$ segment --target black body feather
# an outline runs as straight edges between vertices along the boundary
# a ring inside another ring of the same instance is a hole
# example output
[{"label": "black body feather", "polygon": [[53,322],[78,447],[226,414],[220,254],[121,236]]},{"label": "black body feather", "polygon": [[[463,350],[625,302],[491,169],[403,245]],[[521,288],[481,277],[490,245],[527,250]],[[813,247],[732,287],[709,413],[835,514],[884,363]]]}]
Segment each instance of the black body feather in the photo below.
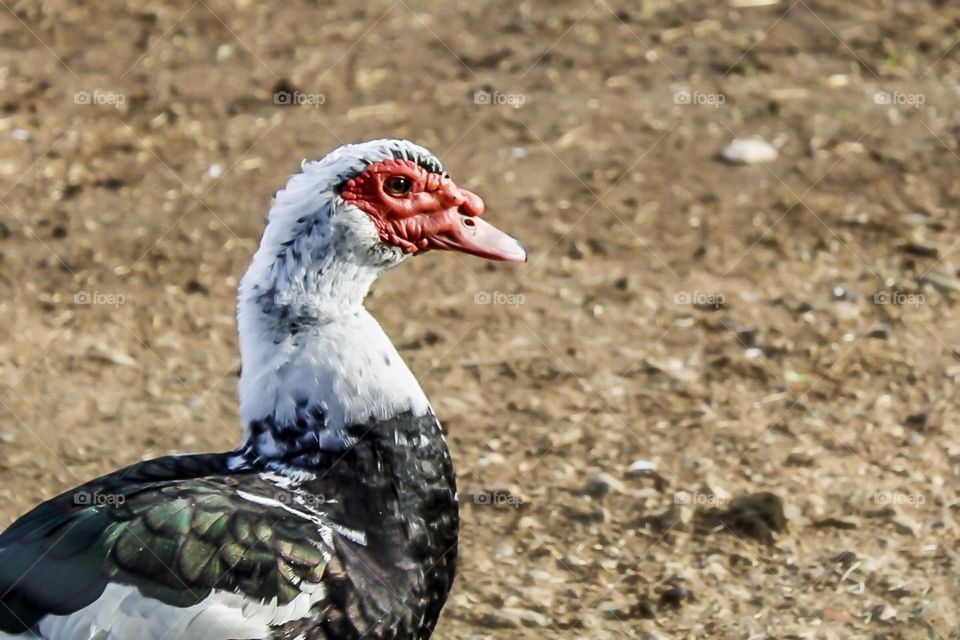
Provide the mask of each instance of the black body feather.
[{"label": "black body feather", "polygon": [[[274,627],[269,638],[346,639],[418,639],[430,637],[453,580],[458,530],[456,491],[450,456],[435,417],[404,414],[387,421],[347,428],[356,443],[345,452],[303,451],[297,462],[309,466],[287,466],[284,473],[242,453],[166,457],[140,463],[93,481],[36,507],[0,535],[0,630],[11,634],[34,630],[45,614],[66,615],[95,602],[110,581],[136,586],[144,595],[181,608],[199,603],[214,590],[228,590],[258,601],[290,602],[305,583],[322,583],[325,596],[312,608],[310,616]],[[321,531],[327,524],[333,529],[325,538]]]}]

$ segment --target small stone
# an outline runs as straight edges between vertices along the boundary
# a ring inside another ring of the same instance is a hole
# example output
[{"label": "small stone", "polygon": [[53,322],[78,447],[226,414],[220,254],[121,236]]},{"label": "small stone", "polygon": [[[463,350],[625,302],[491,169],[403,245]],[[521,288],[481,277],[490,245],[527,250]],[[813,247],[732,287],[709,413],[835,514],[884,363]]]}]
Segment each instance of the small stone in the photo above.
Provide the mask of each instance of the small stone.
[{"label": "small stone", "polygon": [[582,494],[596,499],[601,499],[611,490],[620,493],[626,492],[626,488],[620,481],[605,473],[601,473],[588,479],[581,491]]},{"label": "small stone", "polygon": [[628,466],[626,472],[628,476],[638,476],[647,475],[656,470],[657,466],[656,462],[649,460],[636,460]]},{"label": "small stone", "polygon": [[511,616],[515,616],[518,621],[526,627],[546,627],[550,626],[550,619],[541,613],[527,609],[515,608],[517,609],[504,609]]},{"label": "small stone", "polygon": [[888,604],[881,604],[872,608],[871,613],[872,617],[883,622],[890,621],[888,620],[896,619],[897,615],[897,610]]},{"label": "small stone", "polygon": [[209,293],[209,289],[204,285],[198,281],[192,279],[185,284],[184,289],[187,294],[197,294],[206,295]]},{"label": "small stone", "polygon": [[748,567],[756,566],[757,562],[751,558],[737,553],[732,553],[729,557],[729,563],[731,567],[743,566]]},{"label": "small stone", "polygon": [[936,258],[939,256],[938,248],[923,244],[911,242],[903,245],[900,248],[903,252],[917,257]]},{"label": "small stone", "polygon": [[821,613],[821,620],[826,623],[833,622],[848,622],[851,618],[850,614],[845,610],[837,607],[829,606],[825,606]]},{"label": "small stone", "polygon": [[812,456],[804,452],[794,452],[789,454],[784,463],[788,467],[812,467],[814,460]]},{"label": "small stone", "polygon": [[827,85],[832,88],[838,88],[848,86],[850,82],[849,76],[842,74],[831,74],[827,79]]},{"label": "small stone", "polygon": [[891,326],[886,323],[876,323],[866,332],[866,337],[876,339],[886,340],[890,338]]},{"label": "small stone", "polygon": [[912,535],[914,538],[918,536],[922,528],[922,523],[911,517],[903,513],[899,513],[891,520],[898,533],[905,535]]},{"label": "small stone", "polygon": [[815,528],[832,528],[844,530],[849,530],[856,529],[858,525],[856,522],[833,517],[823,519],[816,521],[811,525]]},{"label": "small stone", "polygon": [[929,412],[920,412],[907,416],[904,421],[904,425],[912,429],[923,431],[929,423],[930,416]]},{"label": "small stone", "polygon": [[779,155],[776,148],[761,139],[754,138],[752,139],[735,139],[720,151],[719,156],[722,160],[731,164],[754,164],[774,161]]},{"label": "small stone", "polygon": [[744,347],[754,347],[756,343],[757,331],[756,329],[743,325],[738,325],[733,328],[737,338]]},{"label": "small stone", "polygon": [[717,520],[715,524],[721,524],[735,534],[753,538],[769,544],[773,542],[773,534],[784,531],[787,525],[783,502],[777,495],[769,492],[758,492],[758,493],[742,495],[733,500],[729,509],[721,510],[709,515]]},{"label": "small stone", "polygon": [[690,593],[684,587],[677,585],[673,585],[661,593],[659,600],[660,605],[675,608],[682,606],[683,602],[690,599]]},{"label": "small stone", "polygon": [[229,44],[222,44],[217,47],[216,52],[216,59],[219,61],[223,61],[232,58],[234,53],[234,49],[233,45]]},{"label": "small stone", "polygon": [[524,579],[526,583],[531,584],[556,582],[552,573],[540,570],[530,570],[523,575]]},{"label": "small stone", "polygon": [[914,213],[907,214],[902,217],[902,222],[909,226],[917,226],[926,225],[930,219],[929,216],[923,213],[913,212]]}]

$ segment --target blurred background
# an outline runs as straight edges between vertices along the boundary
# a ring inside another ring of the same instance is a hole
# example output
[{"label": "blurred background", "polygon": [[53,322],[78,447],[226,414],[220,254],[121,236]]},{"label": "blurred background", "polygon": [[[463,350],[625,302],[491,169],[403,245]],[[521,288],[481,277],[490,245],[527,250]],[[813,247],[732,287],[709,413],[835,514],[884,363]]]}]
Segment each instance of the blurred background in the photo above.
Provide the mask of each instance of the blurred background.
[{"label": "blurred background", "polygon": [[5,526],[35,503],[118,466],[173,452],[225,450],[238,443],[234,290],[257,243],[272,196],[304,158],[316,159],[341,143],[406,136],[438,153],[459,184],[483,195],[491,221],[528,243],[531,260],[507,267],[446,254],[415,261],[378,282],[368,304],[418,375],[446,427],[460,478],[464,524],[459,579],[438,628],[437,638],[956,638],[959,547],[957,383],[960,378],[960,237],[960,6],[943,0],[487,1],[45,1],[0,0],[0,524]]}]

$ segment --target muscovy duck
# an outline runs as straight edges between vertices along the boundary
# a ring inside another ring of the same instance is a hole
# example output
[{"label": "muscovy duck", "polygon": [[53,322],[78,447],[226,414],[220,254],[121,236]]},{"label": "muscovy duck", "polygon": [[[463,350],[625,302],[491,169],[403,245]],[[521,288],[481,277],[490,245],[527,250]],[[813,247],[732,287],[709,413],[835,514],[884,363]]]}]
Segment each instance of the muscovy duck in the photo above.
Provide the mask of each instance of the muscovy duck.
[{"label": "muscovy duck", "polygon": [[374,318],[363,307],[364,298],[377,275],[413,256],[433,249],[452,250],[501,261],[524,261],[526,252],[517,241],[480,218],[485,205],[477,195],[456,186],[430,151],[404,140],[379,140],[340,147],[319,161],[306,163],[276,196],[258,251],[238,290],[238,323],[242,364],[239,391],[244,443],[231,453],[170,456],[139,463],[83,485],[36,507],[0,534],[0,637],[58,640],[422,639],[431,635],[454,578],[458,533],[458,508],[454,472],[441,428],[420,386]]}]

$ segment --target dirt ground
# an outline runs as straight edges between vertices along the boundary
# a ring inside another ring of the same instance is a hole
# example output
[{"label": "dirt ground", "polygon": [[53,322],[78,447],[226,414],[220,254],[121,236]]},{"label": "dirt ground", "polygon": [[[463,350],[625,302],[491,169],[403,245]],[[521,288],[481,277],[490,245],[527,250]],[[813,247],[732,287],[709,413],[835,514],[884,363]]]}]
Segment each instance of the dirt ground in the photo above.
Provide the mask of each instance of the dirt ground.
[{"label": "dirt ground", "polygon": [[[3,0],[0,22],[0,524],[80,482],[139,459],[175,452],[224,450],[237,444],[235,290],[261,232],[270,198],[303,158],[317,158],[342,142],[406,136],[436,151],[459,183],[483,195],[490,219],[528,243],[532,260],[517,268],[444,254],[414,261],[379,282],[368,304],[411,364],[450,434],[464,505],[460,573],[436,638],[960,638],[960,448],[956,386],[960,379],[960,221],[960,5],[946,1],[802,0],[381,2],[212,0],[100,2]],[[741,167],[719,161],[718,152],[736,137],[765,139],[780,157]]]}]

